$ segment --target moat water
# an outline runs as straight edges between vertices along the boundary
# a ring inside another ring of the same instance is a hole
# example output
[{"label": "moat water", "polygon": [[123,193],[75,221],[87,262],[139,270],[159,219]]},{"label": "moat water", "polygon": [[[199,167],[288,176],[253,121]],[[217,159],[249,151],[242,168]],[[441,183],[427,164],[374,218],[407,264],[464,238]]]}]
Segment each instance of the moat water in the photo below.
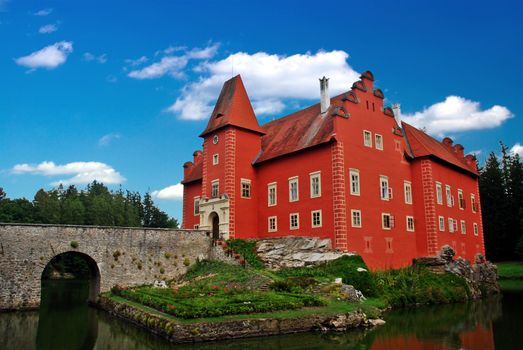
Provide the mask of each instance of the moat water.
[{"label": "moat water", "polygon": [[523,314],[523,291],[504,293],[502,297],[463,304],[448,305],[396,311],[385,314],[386,325],[369,330],[356,330],[340,333],[309,333],[183,345],[174,345],[126,322],[111,317],[104,312],[87,306],[88,282],[73,280],[45,281],[42,292],[43,296],[41,309],[37,312],[0,313],[0,349],[22,350],[27,349],[71,349],[130,349],[217,349],[330,349],[439,349],[522,349],[521,340],[523,328],[521,321]]}]

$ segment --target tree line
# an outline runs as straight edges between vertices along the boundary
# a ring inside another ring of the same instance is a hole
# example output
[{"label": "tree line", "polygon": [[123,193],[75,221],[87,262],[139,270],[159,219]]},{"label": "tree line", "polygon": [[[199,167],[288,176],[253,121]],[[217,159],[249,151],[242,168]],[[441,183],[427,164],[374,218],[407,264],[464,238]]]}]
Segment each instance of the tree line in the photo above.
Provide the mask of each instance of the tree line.
[{"label": "tree line", "polygon": [[78,190],[73,184],[66,188],[61,185],[56,188],[47,191],[43,189],[37,191],[32,201],[24,198],[10,199],[1,187],[0,190],[0,222],[9,223],[64,224],[133,227],[172,228],[179,228],[177,220],[170,217],[155,205],[149,192],[142,197],[139,192],[123,191],[121,188],[115,191],[110,191],[104,184],[94,181],[83,190]]},{"label": "tree line", "polygon": [[511,154],[506,146],[501,142],[501,158],[492,152],[487,159],[485,164],[480,170],[479,182],[486,254],[489,260],[496,261],[523,259],[523,165],[518,154]]}]

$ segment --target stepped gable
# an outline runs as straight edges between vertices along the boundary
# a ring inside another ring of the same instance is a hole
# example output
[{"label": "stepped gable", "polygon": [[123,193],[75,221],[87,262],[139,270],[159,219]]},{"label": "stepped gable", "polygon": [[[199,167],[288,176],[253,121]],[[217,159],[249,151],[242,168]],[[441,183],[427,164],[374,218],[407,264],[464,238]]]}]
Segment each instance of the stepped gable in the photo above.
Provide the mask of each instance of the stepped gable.
[{"label": "stepped gable", "polygon": [[468,165],[464,157],[458,155],[457,152],[452,149],[452,146],[448,147],[442,142],[438,141],[424,132],[403,121],[402,123],[403,129],[405,132],[405,136],[408,141],[412,155],[414,158],[426,156],[433,156],[437,158],[460,168],[477,176],[479,176],[478,170]]},{"label": "stepped gable", "polygon": [[217,130],[227,126],[234,126],[262,134],[264,134],[264,130],[260,127],[241,78],[239,74],[224,83],[220,94],[206,128],[200,135],[201,138]]},{"label": "stepped gable", "polygon": [[320,112],[320,105],[319,103],[263,125],[266,134],[262,138],[262,151],[259,157],[255,160],[255,164],[284,155],[329,142],[333,139],[334,133],[333,118],[339,114],[339,109],[335,104],[342,105],[341,99],[342,94],[331,99],[331,105],[328,111],[322,115]]}]

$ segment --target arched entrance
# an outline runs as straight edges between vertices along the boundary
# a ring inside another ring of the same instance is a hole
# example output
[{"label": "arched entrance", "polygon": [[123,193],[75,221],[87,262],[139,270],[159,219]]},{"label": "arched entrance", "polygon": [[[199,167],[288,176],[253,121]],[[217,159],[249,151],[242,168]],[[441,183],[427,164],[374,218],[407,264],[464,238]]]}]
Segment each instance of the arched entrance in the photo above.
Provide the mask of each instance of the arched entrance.
[{"label": "arched entrance", "polygon": [[212,236],[213,240],[216,240],[220,238],[220,231],[219,226],[220,222],[219,221],[219,217],[217,213],[216,212],[212,212],[210,215],[210,220],[212,224],[212,228],[211,233],[212,231]]},{"label": "arched entrance", "polygon": [[56,255],[50,260],[44,269],[41,276],[42,286],[45,280],[62,280],[60,279],[80,280],[80,279],[89,281],[89,290],[86,301],[94,303],[100,291],[100,272],[95,260],[86,254],[74,251],[70,251]]}]

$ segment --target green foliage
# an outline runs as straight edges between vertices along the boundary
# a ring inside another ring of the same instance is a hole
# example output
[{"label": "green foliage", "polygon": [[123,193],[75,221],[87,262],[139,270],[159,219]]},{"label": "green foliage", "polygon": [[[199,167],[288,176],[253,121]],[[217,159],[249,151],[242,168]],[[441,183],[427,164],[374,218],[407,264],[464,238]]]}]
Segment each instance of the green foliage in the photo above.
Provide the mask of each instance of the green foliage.
[{"label": "green foliage", "polygon": [[74,249],[78,248],[79,246],[79,242],[77,241],[71,241],[70,244],[70,246]]},{"label": "green foliage", "polygon": [[178,228],[178,222],[159,209],[155,206],[150,195],[146,193],[143,202],[139,193],[127,191],[125,195],[121,189],[112,192],[103,184],[94,181],[83,191],[79,191],[73,184],[66,189],[61,185],[54,189],[47,191],[41,189],[36,193],[32,203],[26,199],[8,199],[5,192],[0,188],[0,222],[15,223],[71,224],[76,225],[120,226],[131,227],[151,227]]},{"label": "green foliage", "polygon": [[376,272],[372,274],[376,287],[378,295],[386,301],[386,303],[394,307],[402,307],[414,305],[462,302],[467,301],[470,292],[465,282],[462,278],[452,274],[435,274],[422,267],[409,267],[400,269]]},{"label": "green foliage", "polygon": [[72,252],[56,255],[46,266],[42,274],[42,279],[49,279],[54,271],[64,274],[65,273],[71,274],[75,276],[75,278],[82,279],[86,279],[90,278],[90,270],[88,265],[85,259],[81,256],[76,253]]},{"label": "green foliage", "polygon": [[499,279],[519,279],[523,280],[523,263],[519,262],[509,262],[505,263],[496,263]]},{"label": "green foliage", "polygon": [[190,259],[186,257],[183,262],[183,263],[185,266],[189,266],[190,264]]},{"label": "green foliage", "polygon": [[256,241],[250,240],[232,239],[227,241],[228,246],[236,253],[239,253],[247,262],[251,267],[258,269],[262,269],[265,267],[263,263],[259,258],[255,252],[256,248]]},{"label": "green foliage", "polygon": [[360,256],[353,255],[355,256],[343,256],[335,260],[319,265],[311,267],[293,268],[286,268],[275,273],[282,278],[295,277],[312,277],[322,281],[333,282],[335,278],[341,277],[344,283],[353,285],[357,289],[363,292],[365,296],[376,296],[376,288],[370,272],[358,272],[358,268],[368,269]]},{"label": "green foliage", "polygon": [[505,145],[501,142],[501,162],[494,152],[490,154],[484,166],[481,170],[479,180],[484,234],[487,257],[492,261],[523,259],[523,243],[519,244],[523,239],[523,166],[518,155],[510,153]]}]

